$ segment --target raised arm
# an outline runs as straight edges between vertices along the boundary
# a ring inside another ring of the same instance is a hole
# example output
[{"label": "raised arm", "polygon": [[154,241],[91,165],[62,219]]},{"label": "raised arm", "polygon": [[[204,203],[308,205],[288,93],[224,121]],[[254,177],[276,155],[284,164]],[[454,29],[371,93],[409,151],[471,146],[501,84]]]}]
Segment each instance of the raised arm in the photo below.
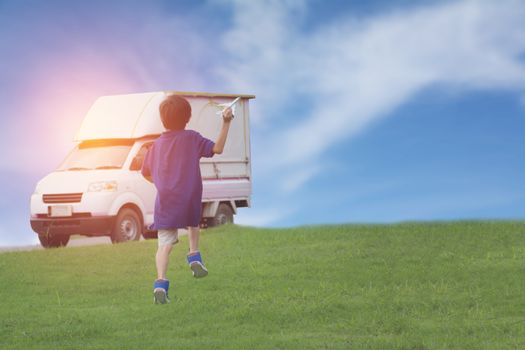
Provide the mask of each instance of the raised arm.
[{"label": "raised arm", "polygon": [[222,116],[223,118],[223,122],[221,130],[213,148],[213,152],[216,154],[220,154],[223,152],[228,133],[231,121],[233,118],[233,116],[231,108],[226,108],[223,112]]}]

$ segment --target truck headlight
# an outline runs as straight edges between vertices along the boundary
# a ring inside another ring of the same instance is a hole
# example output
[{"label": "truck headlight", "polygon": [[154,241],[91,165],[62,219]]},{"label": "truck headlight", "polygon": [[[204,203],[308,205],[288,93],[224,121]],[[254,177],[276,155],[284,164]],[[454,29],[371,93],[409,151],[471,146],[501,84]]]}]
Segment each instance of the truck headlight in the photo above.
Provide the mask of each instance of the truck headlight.
[{"label": "truck headlight", "polygon": [[98,182],[94,182],[89,184],[88,188],[88,192],[112,192],[117,191],[117,181],[102,181]]}]

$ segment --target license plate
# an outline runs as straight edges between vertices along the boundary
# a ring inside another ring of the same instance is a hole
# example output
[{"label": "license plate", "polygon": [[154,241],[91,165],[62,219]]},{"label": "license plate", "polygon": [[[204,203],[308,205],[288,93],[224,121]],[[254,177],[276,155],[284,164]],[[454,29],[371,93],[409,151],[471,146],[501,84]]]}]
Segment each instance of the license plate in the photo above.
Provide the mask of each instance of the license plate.
[{"label": "license plate", "polygon": [[72,216],[72,206],[65,205],[62,205],[58,206],[49,206],[49,216],[54,217],[63,217]]}]

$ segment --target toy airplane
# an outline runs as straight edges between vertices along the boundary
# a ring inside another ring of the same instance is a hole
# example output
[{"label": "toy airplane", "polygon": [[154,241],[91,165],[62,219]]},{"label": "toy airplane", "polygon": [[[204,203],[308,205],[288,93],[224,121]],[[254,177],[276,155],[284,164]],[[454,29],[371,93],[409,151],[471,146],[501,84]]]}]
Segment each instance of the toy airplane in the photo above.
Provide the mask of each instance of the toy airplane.
[{"label": "toy airplane", "polygon": [[218,104],[218,106],[224,108],[220,111],[216,112],[217,115],[222,115],[223,111],[228,108],[230,108],[232,109],[232,113],[234,116],[235,112],[235,106],[237,102],[241,99],[241,97],[237,97],[230,103]]}]

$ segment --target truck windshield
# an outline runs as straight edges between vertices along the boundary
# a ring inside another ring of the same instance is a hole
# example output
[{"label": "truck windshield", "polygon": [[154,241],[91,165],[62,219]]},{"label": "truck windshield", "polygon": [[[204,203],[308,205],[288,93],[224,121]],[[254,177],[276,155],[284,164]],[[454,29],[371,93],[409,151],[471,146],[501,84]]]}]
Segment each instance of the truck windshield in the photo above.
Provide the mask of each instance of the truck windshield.
[{"label": "truck windshield", "polygon": [[92,144],[82,143],[71,151],[62,164],[58,167],[57,171],[76,171],[101,169],[120,169],[125,161],[131,148],[131,144],[102,144],[104,143]]}]

